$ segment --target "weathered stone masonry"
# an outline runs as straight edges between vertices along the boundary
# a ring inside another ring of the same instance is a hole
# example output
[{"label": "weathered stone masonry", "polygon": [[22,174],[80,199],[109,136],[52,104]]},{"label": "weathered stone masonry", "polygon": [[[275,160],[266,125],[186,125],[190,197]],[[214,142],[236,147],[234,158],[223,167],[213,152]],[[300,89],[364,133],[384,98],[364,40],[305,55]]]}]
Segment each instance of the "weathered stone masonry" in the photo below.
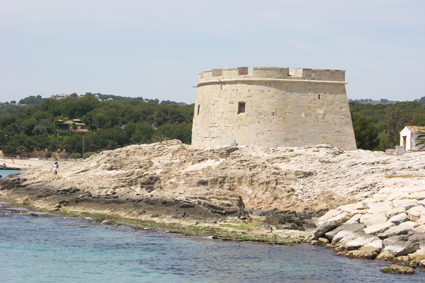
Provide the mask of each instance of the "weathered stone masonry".
[{"label": "weathered stone masonry", "polygon": [[290,73],[289,68],[269,67],[254,67],[250,75],[246,66],[237,68],[215,69],[200,72],[197,86],[198,90],[195,106],[192,135],[192,144],[196,146],[209,147],[230,145],[234,141],[240,145],[271,146],[290,146],[297,147],[328,143],[334,146],[347,149],[355,149],[356,146],[345,86],[345,71],[340,70],[308,69],[296,68]]}]

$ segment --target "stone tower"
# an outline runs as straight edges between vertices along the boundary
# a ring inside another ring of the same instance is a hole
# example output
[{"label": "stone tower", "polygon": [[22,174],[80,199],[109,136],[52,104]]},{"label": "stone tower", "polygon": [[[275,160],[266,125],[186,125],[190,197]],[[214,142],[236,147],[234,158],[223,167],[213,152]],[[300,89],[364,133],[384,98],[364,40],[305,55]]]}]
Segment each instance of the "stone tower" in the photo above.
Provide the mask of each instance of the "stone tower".
[{"label": "stone tower", "polygon": [[246,66],[236,68],[213,69],[200,72],[199,81],[196,86],[198,89],[193,120],[192,139],[192,144],[201,147],[211,147],[231,145],[235,141],[240,145],[267,146],[271,147],[280,146],[296,147],[309,146],[325,143],[345,149],[356,149],[355,139],[345,86],[345,71],[339,70],[295,68],[289,73],[289,68],[273,67],[254,67],[250,75]]}]

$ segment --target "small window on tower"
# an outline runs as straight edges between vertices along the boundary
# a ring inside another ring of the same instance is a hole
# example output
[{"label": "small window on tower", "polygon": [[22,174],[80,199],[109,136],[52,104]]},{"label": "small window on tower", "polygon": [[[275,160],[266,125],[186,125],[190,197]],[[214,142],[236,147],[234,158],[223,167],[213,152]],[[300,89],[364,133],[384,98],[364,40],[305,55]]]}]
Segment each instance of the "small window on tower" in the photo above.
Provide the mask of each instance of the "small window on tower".
[{"label": "small window on tower", "polygon": [[200,105],[198,105],[197,110],[197,115],[199,115],[200,111]]},{"label": "small window on tower", "polygon": [[243,113],[245,113],[245,102],[239,102],[238,105],[238,114]]}]

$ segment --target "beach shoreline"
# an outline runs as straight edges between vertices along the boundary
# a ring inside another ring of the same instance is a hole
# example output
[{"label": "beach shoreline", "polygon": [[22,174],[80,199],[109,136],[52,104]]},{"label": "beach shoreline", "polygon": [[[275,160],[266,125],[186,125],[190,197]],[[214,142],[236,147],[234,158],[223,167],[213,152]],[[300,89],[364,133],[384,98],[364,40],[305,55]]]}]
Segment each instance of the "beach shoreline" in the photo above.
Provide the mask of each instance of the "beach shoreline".
[{"label": "beach shoreline", "polygon": [[[344,151],[327,145],[301,148],[264,148],[230,147],[211,149],[198,149],[173,140],[154,144],[134,146],[103,152],[88,159],[63,162],[59,161],[59,175],[53,175],[53,162],[44,160],[27,167],[21,160],[19,165],[25,170],[18,174],[14,174],[1,181],[0,199],[43,211],[49,211],[71,215],[90,215],[113,222],[132,223],[144,223],[173,230],[179,233],[198,233],[236,241],[249,240],[262,242],[291,244],[303,241],[335,250],[339,255],[358,258],[374,259],[417,267],[425,265],[425,198],[423,153],[407,154],[402,156],[366,151]],[[399,166],[406,163],[410,166]]]}]

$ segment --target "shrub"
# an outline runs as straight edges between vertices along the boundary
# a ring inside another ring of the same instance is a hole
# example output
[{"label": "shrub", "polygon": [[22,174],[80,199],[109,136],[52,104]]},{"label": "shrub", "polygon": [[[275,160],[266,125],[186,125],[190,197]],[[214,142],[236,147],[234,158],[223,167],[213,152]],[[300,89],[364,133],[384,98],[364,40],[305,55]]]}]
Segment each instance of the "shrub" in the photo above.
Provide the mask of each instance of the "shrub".
[{"label": "shrub", "polygon": [[97,153],[95,152],[88,152],[84,153],[83,157],[84,159],[88,158],[93,155]]},{"label": "shrub", "polygon": [[68,157],[74,159],[81,158],[81,154],[79,153],[73,153]]},{"label": "shrub", "polygon": [[45,152],[46,161],[47,159],[52,157],[52,152],[50,151],[49,151]]}]

